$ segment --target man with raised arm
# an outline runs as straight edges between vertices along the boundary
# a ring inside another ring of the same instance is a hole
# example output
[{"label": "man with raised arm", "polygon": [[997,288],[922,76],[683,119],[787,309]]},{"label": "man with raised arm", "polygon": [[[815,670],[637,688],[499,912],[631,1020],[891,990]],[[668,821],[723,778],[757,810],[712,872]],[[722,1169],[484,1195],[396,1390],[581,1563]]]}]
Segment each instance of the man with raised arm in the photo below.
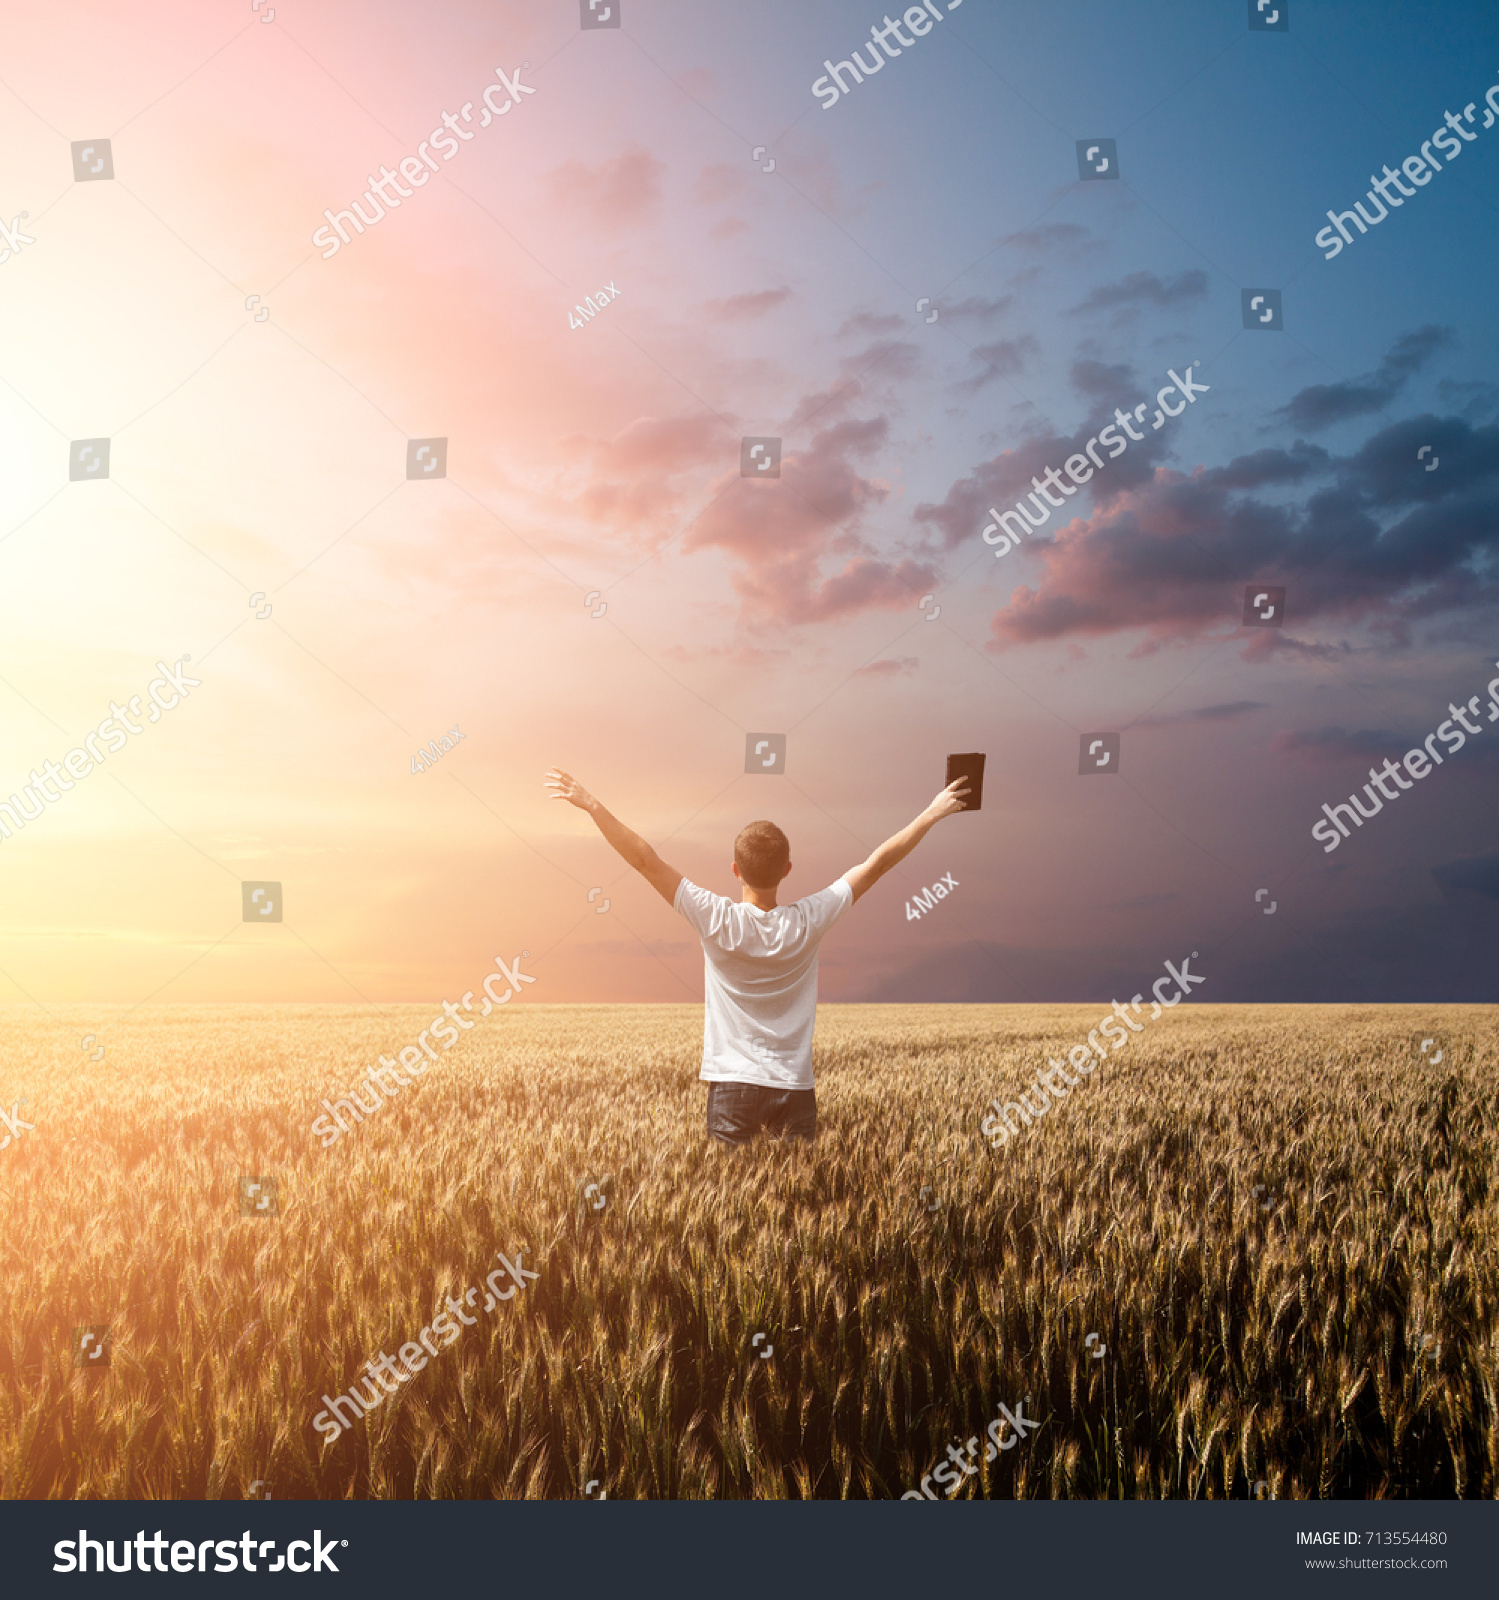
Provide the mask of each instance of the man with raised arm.
[{"label": "man with raised arm", "polygon": [[938,820],[963,809],[966,778],[947,785],[915,819],[824,890],[784,907],[777,904],[778,887],[793,869],[787,837],[773,822],[751,822],[735,840],[732,872],[743,888],[740,903],[693,884],[566,773],[554,768],[545,781],[553,796],[586,811],[613,848],[686,918],[700,938],[705,958],[704,1052],[700,1078],[708,1082],[707,1131],[728,1145],[744,1143],[761,1130],[810,1140],[816,1133],[816,1107],[812,1059],[819,945],[828,929],[888,871],[906,857]]}]

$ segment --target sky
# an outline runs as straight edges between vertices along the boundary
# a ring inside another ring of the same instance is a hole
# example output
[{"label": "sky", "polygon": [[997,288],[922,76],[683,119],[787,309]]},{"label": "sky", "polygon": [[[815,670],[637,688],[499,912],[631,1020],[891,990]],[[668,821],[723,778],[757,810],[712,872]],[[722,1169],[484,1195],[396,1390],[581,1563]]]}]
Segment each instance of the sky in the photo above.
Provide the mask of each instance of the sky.
[{"label": "sky", "polygon": [[[830,101],[824,65],[868,55],[886,12],[841,0],[734,7],[628,0],[444,5],[192,2],[133,9],[60,3],[7,17],[0,66],[0,728],[0,828],[0,1002],[97,1007],[101,1026],[144,1003],[389,1002],[453,997],[523,950],[538,1002],[699,999],[702,957],[688,928],[542,780],[561,765],[694,881],[728,894],[734,834],[768,816],[793,842],[785,901],[824,887],[932,800],[951,752],[986,752],[983,809],[945,821],[824,943],[822,999],[1016,1002],[1124,998],[1194,950],[1203,1001],[1492,1001],[1499,916],[1499,603],[1499,335],[1492,291],[1499,193],[1499,25],[1490,6],[1288,2],[1158,4],[934,2],[931,24]],[[1422,742],[1442,755],[1329,850],[1313,825]],[[133,696],[138,727],[72,783],[45,776]],[[993,521],[1041,481],[1062,504],[999,555]],[[744,440],[779,440],[779,474],[742,475]],[[1361,201],[1373,223],[1333,253],[1328,219]],[[326,217],[359,200],[369,224],[331,249]],[[1369,197],[1386,164],[1411,178],[1397,208]],[[1245,597],[1285,590],[1275,622],[1245,625]],[[365,191],[405,161],[406,197],[386,208]],[[160,662],[187,692],[146,721]],[[747,770],[754,744],[780,734],[786,754],[772,771]],[[912,897],[948,876],[956,886],[920,915]],[[1449,706],[1479,719],[1458,750]]]}]

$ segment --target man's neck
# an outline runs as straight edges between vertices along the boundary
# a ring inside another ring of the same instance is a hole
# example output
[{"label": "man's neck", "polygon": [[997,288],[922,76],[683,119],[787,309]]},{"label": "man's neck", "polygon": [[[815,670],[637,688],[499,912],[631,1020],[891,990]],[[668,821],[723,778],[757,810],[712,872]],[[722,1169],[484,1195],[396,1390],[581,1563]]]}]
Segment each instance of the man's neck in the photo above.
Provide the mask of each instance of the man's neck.
[{"label": "man's neck", "polygon": [[741,903],[749,904],[758,909],[767,910],[777,909],[777,895],[775,890],[765,891],[758,891],[746,885],[743,889]]}]

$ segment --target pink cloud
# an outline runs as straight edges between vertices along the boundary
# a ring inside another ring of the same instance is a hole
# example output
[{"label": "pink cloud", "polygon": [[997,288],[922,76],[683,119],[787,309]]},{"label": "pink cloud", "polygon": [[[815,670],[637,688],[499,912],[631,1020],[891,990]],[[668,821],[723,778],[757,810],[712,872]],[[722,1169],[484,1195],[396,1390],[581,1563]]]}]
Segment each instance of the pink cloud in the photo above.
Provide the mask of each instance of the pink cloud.
[{"label": "pink cloud", "polygon": [[881,678],[913,675],[919,664],[919,659],[914,657],[882,658],[863,666],[853,675]]},{"label": "pink cloud", "polygon": [[663,418],[640,417],[610,440],[572,439],[566,443],[589,456],[594,476],[572,502],[573,508],[590,519],[628,530],[648,529],[663,538],[670,533],[660,522],[680,507],[684,491],[675,481],[686,473],[721,462],[737,454],[737,447],[720,420],[705,413]]},{"label": "pink cloud", "polygon": [[[717,495],[683,540],[687,552],[713,546],[724,551],[735,565],[734,587],[746,604],[748,620],[758,623],[804,623],[851,615],[867,610],[906,607],[933,581],[933,568],[904,559],[895,564],[864,549],[858,530],[862,515],[888,498],[888,488],[858,471],[853,459],[876,454],[886,442],[889,424],[882,417],[842,420],[814,435],[807,449],[783,454],[780,480],[755,482],[725,478]],[[843,563],[836,571],[825,570],[830,558]]]},{"label": "pink cloud", "polygon": [[763,315],[791,297],[792,291],[788,286],[775,289],[743,294],[704,302],[710,320],[723,323],[753,320]]},{"label": "pink cloud", "polygon": [[994,615],[990,649],[1079,635],[1104,636],[1136,627],[1148,630],[1150,645],[1197,634],[1208,622],[1228,619],[1236,574],[1225,567],[1201,521],[1180,501],[1158,492],[1169,484],[1188,481],[1160,467],[1149,484],[1114,497],[1103,509],[1057,526],[1052,538],[1025,546],[1031,560],[1043,569],[1037,586],[1021,585],[1012,592],[1008,607]]},{"label": "pink cloud", "polygon": [[718,77],[712,69],[697,66],[684,72],[675,80],[683,90],[697,100],[708,100],[716,97],[718,92]]},{"label": "pink cloud", "polygon": [[631,146],[619,155],[592,166],[579,161],[568,162],[550,172],[547,179],[553,199],[597,227],[609,229],[647,222],[654,218],[662,197],[660,177],[666,169],[662,163],[640,146]]},{"label": "pink cloud", "polygon": [[699,203],[709,205],[732,199],[745,191],[749,184],[749,178],[741,167],[725,163],[719,163],[702,167],[700,171],[694,189],[694,196]]}]

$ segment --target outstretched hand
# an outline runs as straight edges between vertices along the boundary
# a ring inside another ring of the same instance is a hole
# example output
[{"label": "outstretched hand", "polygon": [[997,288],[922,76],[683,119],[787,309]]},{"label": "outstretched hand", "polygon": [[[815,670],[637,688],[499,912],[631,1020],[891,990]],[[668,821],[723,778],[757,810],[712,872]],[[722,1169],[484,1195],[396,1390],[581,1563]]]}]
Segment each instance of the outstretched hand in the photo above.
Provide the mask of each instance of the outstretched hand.
[{"label": "outstretched hand", "polygon": [[905,859],[938,820],[965,809],[964,798],[972,791],[964,786],[969,779],[960,777],[947,785],[911,823],[880,845],[866,860],[843,875],[856,901],[899,862]]},{"label": "outstretched hand", "polygon": [[968,783],[967,777],[960,777],[949,784],[937,795],[927,808],[927,815],[935,821],[965,809],[963,797],[971,793],[971,788],[958,786]]},{"label": "outstretched hand", "polygon": [[550,798],[565,801],[581,809],[588,810],[594,803],[594,797],[569,774],[559,769],[551,769],[546,775],[545,783],[547,788],[552,791]]}]

